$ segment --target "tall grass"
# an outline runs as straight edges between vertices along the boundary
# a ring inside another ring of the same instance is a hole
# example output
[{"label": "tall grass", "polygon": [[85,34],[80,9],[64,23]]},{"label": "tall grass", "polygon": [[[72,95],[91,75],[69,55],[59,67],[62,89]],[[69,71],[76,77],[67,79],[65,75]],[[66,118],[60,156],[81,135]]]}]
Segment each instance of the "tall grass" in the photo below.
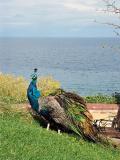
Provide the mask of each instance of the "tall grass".
[{"label": "tall grass", "polygon": [[12,102],[16,103],[20,103],[26,101],[26,92],[28,84],[26,80],[22,77],[16,77],[12,75],[8,75],[0,74],[0,99],[8,103]]},{"label": "tall grass", "polygon": [[38,79],[38,87],[40,90],[42,94],[42,96],[47,96],[52,93],[56,91],[56,89],[60,88],[60,82],[57,81],[52,78],[54,77],[48,76],[46,77],[42,77]]},{"label": "tall grass", "polygon": [[[26,95],[27,89],[29,84],[27,80],[26,80],[22,77],[16,77],[12,75],[4,74],[0,74],[0,100],[4,101],[8,103],[22,103],[27,101],[27,99]],[[48,77],[43,77],[38,79],[38,89],[41,91],[42,95],[42,96],[46,96],[53,92],[57,89],[60,88],[60,83],[52,78],[51,76],[46,76]]]},{"label": "tall grass", "polygon": [[[27,99],[26,94],[29,83],[29,82],[22,77],[16,77],[13,75],[4,74],[0,74],[0,100],[1,100],[8,103],[22,103],[27,102]],[[57,81],[52,78],[54,77],[48,76],[44,77],[42,77],[38,78],[38,80],[37,85],[39,90],[41,91],[41,95],[43,96],[47,96],[52,93],[54,93],[59,87],[60,89],[60,82]],[[86,102],[91,103],[120,103],[120,94],[117,93],[116,95],[116,93],[112,95],[111,96],[98,94],[99,95],[91,96],[84,97],[86,101]]]}]

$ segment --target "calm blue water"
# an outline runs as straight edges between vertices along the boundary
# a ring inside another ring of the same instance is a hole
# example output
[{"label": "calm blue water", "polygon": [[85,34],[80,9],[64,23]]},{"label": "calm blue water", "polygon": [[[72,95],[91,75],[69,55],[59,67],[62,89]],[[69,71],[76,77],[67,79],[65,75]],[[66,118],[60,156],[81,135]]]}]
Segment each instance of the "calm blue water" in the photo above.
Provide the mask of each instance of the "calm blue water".
[{"label": "calm blue water", "polygon": [[56,79],[60,81],[64,89],[75,91],[83,95],[93,95],[99,93],[107,94],[111,94],[115,92],[120,92],[120,39],[114,39],[110,38],[106,39],[98,38],[0,38],[0,70],[4,73],[10,73],[17,75],[21,75],[28,79],[31,73],[33,68],[36,67],[39,69],[39,75],[41,76],[52,75]]}]

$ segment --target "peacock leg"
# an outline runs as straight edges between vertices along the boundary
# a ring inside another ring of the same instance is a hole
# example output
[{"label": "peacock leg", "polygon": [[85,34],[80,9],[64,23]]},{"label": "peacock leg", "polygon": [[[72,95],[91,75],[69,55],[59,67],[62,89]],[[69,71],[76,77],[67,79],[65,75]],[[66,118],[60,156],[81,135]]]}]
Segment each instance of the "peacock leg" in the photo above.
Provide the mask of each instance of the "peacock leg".
[{"label": "peacock leg", "polygon": [[62,130],[58,129],[58,134],[61,135],[61,131]]},{"label": "peacock leg", "polygon": [[48,131],[50,127],[50,123],[48,123],[47,125],[47,129]]}]

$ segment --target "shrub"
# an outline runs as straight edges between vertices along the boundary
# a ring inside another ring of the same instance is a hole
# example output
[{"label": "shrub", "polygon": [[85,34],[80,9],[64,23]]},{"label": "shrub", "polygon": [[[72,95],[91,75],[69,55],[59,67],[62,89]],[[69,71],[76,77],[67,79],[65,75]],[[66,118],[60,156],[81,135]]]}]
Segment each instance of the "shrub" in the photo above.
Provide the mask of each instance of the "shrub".
[{"label": "shrub", "polygon": [[23,102],[27,100],[26,96],[26,92],[28,84],[26,80],[22,77],[16,77],[12,75],[8,75],[0,74],[0,99],[1,99],[9,103],[9,102],[13,101],[14,102],[19,103]]},{"label": "shrub", "polygon": [[[12,75],[4,74],[0,74],[0,99],[5,102],[10,103],[22,103],[27,101],[26,92],[27,94],[28,82],[22,77],[16,77]],[[43,77],[38,79],[38,89],[40,89],[42,94],[42,96],[46,96],[53,92],[57,89],[60,88],[60,83],[52,78],[51,76],[46,76],[48,77]]]},{"label": "shrub", "polygon": [[60,83],[52,78],[52,76],[48,76],[46,77],[42,77],[38,79],[38,90],[39,88],[42,94],[42,96],[47,96],[52,93],[56,91],[56,89],[60,88]]},{"label": "shrub", "polygon": [[109,103],[107,104],[117,103],[116,100],[115,96],[111,96],[99,94],[94,96],[89,96],[85,97],[85,99],[87,102],[88,103]]}]

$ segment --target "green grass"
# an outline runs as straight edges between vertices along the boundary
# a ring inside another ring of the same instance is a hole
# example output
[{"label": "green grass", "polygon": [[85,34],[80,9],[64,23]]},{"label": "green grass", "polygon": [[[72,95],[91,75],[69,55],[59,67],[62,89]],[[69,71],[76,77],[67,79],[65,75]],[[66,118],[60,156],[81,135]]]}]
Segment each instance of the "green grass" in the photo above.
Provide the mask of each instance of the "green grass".
[{"label": "green grass", "polygon": [[82,140],[78,141],[73,137],[70,136],[66,134],[59,135],[54,131],[47,131],[40,126],[37,122],[35,122],[27,111],[23,111],[21,108],[16,105],[7,105],[3,103],[0,103],[0,156],[0,160],[119,160],[120,158],[120,151],[119,149],[115,149],[111,147],[106,147],[99,144],[95,144],[86,142]]}]

